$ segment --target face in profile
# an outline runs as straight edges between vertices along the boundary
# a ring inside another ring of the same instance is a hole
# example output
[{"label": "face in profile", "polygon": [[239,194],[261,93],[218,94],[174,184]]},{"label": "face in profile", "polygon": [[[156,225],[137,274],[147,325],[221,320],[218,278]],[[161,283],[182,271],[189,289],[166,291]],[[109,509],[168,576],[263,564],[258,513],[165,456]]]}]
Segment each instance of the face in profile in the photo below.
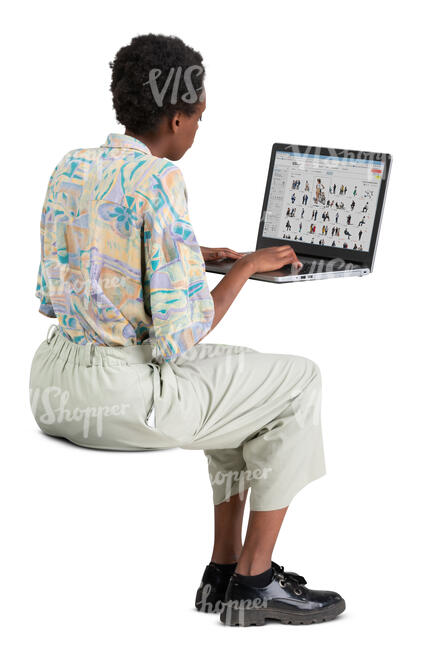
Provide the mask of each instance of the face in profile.
[{"label": "face in profile", "polygon": [[191,116],[180,112],[174,116],[172,125],[173,131],[173,135],[170,141],[170,149],[167,156],[170,160],[179,160],[192,145],[194,141],[201,117],[206,107],[206,98],[204,91],[202,100],[195,105],[195,111]]}]

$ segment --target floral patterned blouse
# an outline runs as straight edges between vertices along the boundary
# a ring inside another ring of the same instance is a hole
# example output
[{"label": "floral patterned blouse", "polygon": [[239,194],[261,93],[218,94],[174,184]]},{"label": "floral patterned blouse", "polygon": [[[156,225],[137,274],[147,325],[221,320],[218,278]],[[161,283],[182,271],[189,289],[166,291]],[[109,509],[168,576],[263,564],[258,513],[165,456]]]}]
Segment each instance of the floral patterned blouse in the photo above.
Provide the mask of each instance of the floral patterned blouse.
[{"label": "floral patterned blouse", "polygon": [[78,344],[94,343],[109,346],[123,346],[141,343],[148,339],[154,348],[154,355],[163,360],[172,360],[195,345],[210,329],[214,314],[214,304],[206,281],[205,264],[188,215],[186,186],[181,171],[170,161],[153,156],[147,146],[132,136],[110,133],[101,147],[72,150],[65,155],[55,168],[50,178],[41,216],[41,258],[37,280],[36,295],[40,300],[40,312],[50,317],[56,317],[62,334],[68,339]]}]

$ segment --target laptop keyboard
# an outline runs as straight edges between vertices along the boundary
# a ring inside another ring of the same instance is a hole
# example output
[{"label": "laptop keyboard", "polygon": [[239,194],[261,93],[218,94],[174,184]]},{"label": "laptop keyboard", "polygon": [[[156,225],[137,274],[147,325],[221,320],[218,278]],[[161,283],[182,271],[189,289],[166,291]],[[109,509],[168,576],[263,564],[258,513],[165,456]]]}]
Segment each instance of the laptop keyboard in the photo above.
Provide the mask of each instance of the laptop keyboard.
[{"label": "laptop keyboard", "polygon": [[313,265],[311,263],[305,262],[303,264],[302,268],[298,270],[300,274],[301,273],[309,273],[311,270]]},{"label": "laptop keyboard", "polygon": [[[300,257],[299,259],[304,265],[299,269],[294,269],[293,273],[297,275],[303,275],[311,273],[326,272],[327,270],[326,265],[329,260],[316,259],[312,261],[308,261]],[[222,258],[213,264],[226,265],[230,267],[234,264],[235,260],[231,258]],[[341,263],[337,267],[332,264],[329,270],[338,271],[346,269],[346,265]],[[291,264],[282,266],[279,270],[286,270],[291,271]],[[348,268],[359,268],[361,265],[350,263]]]},{"label": "laptop keyboard", "polygon": [[[300,260],[303,264],[303,266],[299,269],[296,267],[294,267],[294,273],[299,274],[309,273],[310,272],[312,268],[314,268],[315,264],[311,262],[304,261],[300,259]],[[278,270],[291,270],[292,272],[292,264],[287,264],[283,266]]]},{"label": "laptop keyboard", "polygon": [[[302,258],[299,258],[303,265],[297,272],[297,274],[303,274],[314,272],[338,271],[346,269],[347,265],[342,262],[336,266],[332,264],[328,270],[327,265],[330,260],[325,260],[317,259],[312,262],[303,260]],[[350,263],[348,268],[357,268],[360,266],[357,264]]]}]

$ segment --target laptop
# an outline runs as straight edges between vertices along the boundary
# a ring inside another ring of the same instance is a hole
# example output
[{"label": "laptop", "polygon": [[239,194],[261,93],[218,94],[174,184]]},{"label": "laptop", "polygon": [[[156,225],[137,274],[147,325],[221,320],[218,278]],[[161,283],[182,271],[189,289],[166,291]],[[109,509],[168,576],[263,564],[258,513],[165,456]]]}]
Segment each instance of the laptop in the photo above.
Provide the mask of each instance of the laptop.
[{"label": "laptop", "polygon": [[[257,239],[256,250],[272,246],[290,245],[303,265],[300,269],[290,264],[274,271],[254,273],[250,279],[279,283],[353,276],[363,276],[372,273],[392,159],[390,154],[313,147],[275,143],[272,148],[270,163]],[[228,259],[205,263],[207,271],[226,275],[236,261]]]}]

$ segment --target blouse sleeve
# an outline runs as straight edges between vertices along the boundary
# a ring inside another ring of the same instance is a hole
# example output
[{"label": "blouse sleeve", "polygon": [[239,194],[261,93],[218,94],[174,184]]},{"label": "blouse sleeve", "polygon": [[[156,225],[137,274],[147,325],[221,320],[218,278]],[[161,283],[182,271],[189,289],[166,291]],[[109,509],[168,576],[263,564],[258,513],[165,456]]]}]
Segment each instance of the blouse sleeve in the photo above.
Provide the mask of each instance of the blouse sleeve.
[{"label": "blouse sleeve", "polygon": [[182,174],[178,168],[170,163],[159,174],[154,176],[154,200],[144,216],[144,239],[145,271],[144,286],[145,306],[151,314],[152,320],[150,338],[155,350],[154,354],[161,359],[172,360],[194,346],[210,330],[214,315],[214,303],[207,284],[205,270],[205,263],[188,215],[186,186]]},{"label": "blouse sleeve", "polygon": [[36,297],[40,299],[39,312],[47,316],[53,318],[57,318],[51,301],[42,261],[40,261],[37,277],[36,294],[35,292]]},{"label": "blouse sleeve", "polygon": [[52,198],[54,175],[60,164],[58,164],[51,175],[49,181],[46,193],[42,211],[40,226],[41,260],[40,261],[37,276],[36,290],[35,295],[40,301],[39,312],[51,318],[56,318],[56,314],[53,307],[49,290],[48,279],[45,266],[46,262],[45,256],[46,248],[48,248],[46,238],[50,234],[46,232],[46,218],[48,215]]}]

